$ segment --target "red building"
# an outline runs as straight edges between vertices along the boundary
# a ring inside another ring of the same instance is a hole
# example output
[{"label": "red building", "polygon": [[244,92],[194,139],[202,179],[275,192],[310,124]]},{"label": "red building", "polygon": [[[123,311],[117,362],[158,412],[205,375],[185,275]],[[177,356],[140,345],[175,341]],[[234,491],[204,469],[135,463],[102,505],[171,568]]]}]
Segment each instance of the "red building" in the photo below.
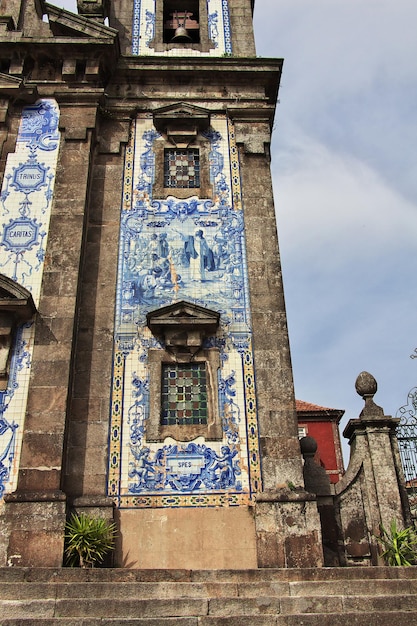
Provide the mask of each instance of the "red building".
[{"label": "red building", "polygon": [[298,421],[299,437],[310,436],[316,440],[318,447],[316,455],[316,460],[325,468],[331,482],[336,484],[344,473],[344,468],[339,429],[339,424],[341,419],[344,414],[343,410],[332,409],[323,407],[299,400],[296,400],[296,406]]}]

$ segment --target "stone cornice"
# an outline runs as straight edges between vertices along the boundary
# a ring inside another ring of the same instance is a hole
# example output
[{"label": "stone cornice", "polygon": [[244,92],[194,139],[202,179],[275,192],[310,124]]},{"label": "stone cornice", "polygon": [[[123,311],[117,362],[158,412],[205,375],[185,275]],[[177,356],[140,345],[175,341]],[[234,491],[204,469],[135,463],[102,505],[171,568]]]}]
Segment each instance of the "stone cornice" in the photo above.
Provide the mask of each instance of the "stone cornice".
[{"label": "stone cornice", "polygon": [[115,115],[131,115],[137,110],[152,110],[177,103],[186,98],[189,104],[206,108],[211,112],[227,112],[236,120],[251,122],[272,122],[275,111],[283,62],[281,59],[237,58],[219,58],[129,57],[120,57],[116,70],[106,88],[105,99],[105,108]]},{"label": "stone cornice", "polygon": [[125,74],[133,74],[139,72],[148,72],[153,70],[159,73],[166,71],[177,75],[179,72],[198,73],[216,72],[221,73],[230,73],[241,79],[245,76],[252,78],[262,76],[278,87],[283,65],[283,59],[271,59],[256,57],[245,58],[237,57],[165,57],[164,56],[124,56],[120,58],[119,69]]},{"label": "stone cornice", "polygon": [[393,418],[389,416],[363,419],[350,419],[343,432],[343,436],[351,442],[354,437],[361,434],[365,434],[371,430],[373,432],[377,431],[394,432],[400,423],[400,418]]}]

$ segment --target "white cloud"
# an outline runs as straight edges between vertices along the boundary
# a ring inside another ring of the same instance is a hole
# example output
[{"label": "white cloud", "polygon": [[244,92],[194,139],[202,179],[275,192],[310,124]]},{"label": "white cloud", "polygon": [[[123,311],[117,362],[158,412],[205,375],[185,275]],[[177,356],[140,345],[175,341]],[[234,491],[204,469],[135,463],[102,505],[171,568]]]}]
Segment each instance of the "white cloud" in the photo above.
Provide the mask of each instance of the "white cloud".
[{"label": "white cloud", "polygon": [[258,53],[263,56],[284,56],[284,68],[280,91],[281,104],[278,109],[277,128],[285,127],[293,120],[303,131],[337,147],[342,146],[356,156],[366,159],[372,167],[383,170],[397,188],[410,197],[417,195],[415,148],[417,141],[416,109],[417,85],[414,60],[417,56],[417,38],[414,33],[417,20],[417,4],[408,0],[352,0],[348,2],[332,0],[257,0],[255,14]]},{"label": "white cloud", "polygon": [[274,151],[273,167],[279,228],[286,233],[282,243],[291,262],[302,263],[308,261],[315,268],[324,264],[327,268],[330,252],[333,266],[346,262],[350,265],[368,261],[378,256],[382,265],[394,263],[387,253],[406,254],[417,259],[417,207],[394,189],[380,175],[365,163],[341,150],[337,151],[295,129],[286,136],[287,143]]},{"label": "white cloud", "polygon": [[281,145],[277,142],[273,157],[273,173],[280,245],[297,397],[326,406],[346,409],[347,417],[355,417],[361,409],[362,401],[355,393],[354,382],[360,371],[367,369],[377,378],[380,390],[375,400],[391,415],[402,403],[410,386],[415,385],[415,362],[408,358],[417,342],[416,329],[417,291],[415,286],[417,271],[417,207],[389,184],[387,180],[365,162],[303,133],[298,127],[290,125],[286,132]]}]

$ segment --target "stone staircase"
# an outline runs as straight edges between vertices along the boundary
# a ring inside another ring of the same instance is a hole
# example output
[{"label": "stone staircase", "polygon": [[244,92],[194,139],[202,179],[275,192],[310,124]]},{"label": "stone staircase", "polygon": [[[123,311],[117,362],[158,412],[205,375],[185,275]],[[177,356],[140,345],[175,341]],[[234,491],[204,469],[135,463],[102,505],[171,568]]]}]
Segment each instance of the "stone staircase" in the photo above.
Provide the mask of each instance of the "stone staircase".
[{"label": "stone staircase", "polygon": [[370,567],[366,568],[283,569],[208,571],[169,570],[92,569],[88,570],[64,568],[60,569],[0,568],[0,626],[210,626],[417,626],[417,567],[400,568]]}]

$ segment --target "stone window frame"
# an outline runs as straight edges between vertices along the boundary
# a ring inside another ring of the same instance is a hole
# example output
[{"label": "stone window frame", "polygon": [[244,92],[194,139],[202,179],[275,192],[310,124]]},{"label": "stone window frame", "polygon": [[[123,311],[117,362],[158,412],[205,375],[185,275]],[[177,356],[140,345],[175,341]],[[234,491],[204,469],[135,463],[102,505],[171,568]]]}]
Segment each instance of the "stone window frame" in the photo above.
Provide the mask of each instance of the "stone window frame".
[{"label": "stone window frame", "polygon": [[[149,47],[154,49],[157,52],[164,52],[176,49],[184,49],[197,50],[201,52],[207,52],[215,48],[215,44],[209,39],[208,19],[207,4],[207,0],[191,0],[198,5],[199,21],[199,33],[200,39],[199,43],[180,43],[176,42],[172,43],[164,43],[164,25],[163,21],[164,9],[164,3],[172,0],[156,0],[155,19],[155,38],[149,43]],[[181,2],[180,5],[185,3]]]},{"label": "stone window frame", "polygon": [[177,441],[191,441],[201,436],[208,440],[221,440],[223,435],[219,410],[218,393],[218,372],[220,368],[220,354],[218,349],[202,350],[192,358],[194,362],[205,363],[207,375],[207,399],[208,407],[207,424],[161,425],[161,416],[162,370],[163,364],[174,363],[182,363],[177,357],[164,349],[150,349],[148,353],[150,408],[149,417],[146,428],[146,441],[151,442],[160,442],[169,437]]},{"label": "stone window frame", "polygon": [[213,191],[213,186],[210,181],[210,167],[209,154],[211,147],[208,139],[199,136],[190,144],[184,149],[197,149],[199,153],[200,175],[200,186],[187,188],[175,187],[164,187],[165,169],[165,150],[177,147],[171,142],[165,139],[158,141],[154,143],[155,165],[155,178],[153,186],[153,197],[161,199],[173,195],[179,199],[186,199],[196,195],[202,198],[208,198],[212,197]]},{"label": "stone window frame", "polygon": [[[147,314],[147,324],[151,331],[164,345],[162,349],[152,348],[148,351],[150,410],[146,428],[146,440],[150,442],[160,442],[169,436],[178,441],[191,441],[201,436],[208,440],[221,440],[223,436],[222,424],[219,407],[218,373],[221,367],[220,352],[218,348],[203,348],[204,339],[216,332],[219,324],[220,314],[193,303],[182,301],[151,312]],[[192,362],[205,363],[207,376],[207,401],[208,405],[207,424],[179,424],[161,425],[162,364],[185,363]]]},{"label": "stone window frame", "polygon": [[[201,198],[211,198],[213,194],[213,185],[210,179],[210,158],[211,144],[209,139],[203,134],[210,128],[210,111],[181,101],[172,105],[155,110],[153,116],[153,124],[161,137],[152,145],[155,157],[155,174],[152,193],[154,198],[163,199],[174,194],[177,199],[186,199],[196,195]],[[200,179],[200,186],[192,188],[164,187],[165,150],[174,148],[183,149],[197,149],[199,153]]]}]

